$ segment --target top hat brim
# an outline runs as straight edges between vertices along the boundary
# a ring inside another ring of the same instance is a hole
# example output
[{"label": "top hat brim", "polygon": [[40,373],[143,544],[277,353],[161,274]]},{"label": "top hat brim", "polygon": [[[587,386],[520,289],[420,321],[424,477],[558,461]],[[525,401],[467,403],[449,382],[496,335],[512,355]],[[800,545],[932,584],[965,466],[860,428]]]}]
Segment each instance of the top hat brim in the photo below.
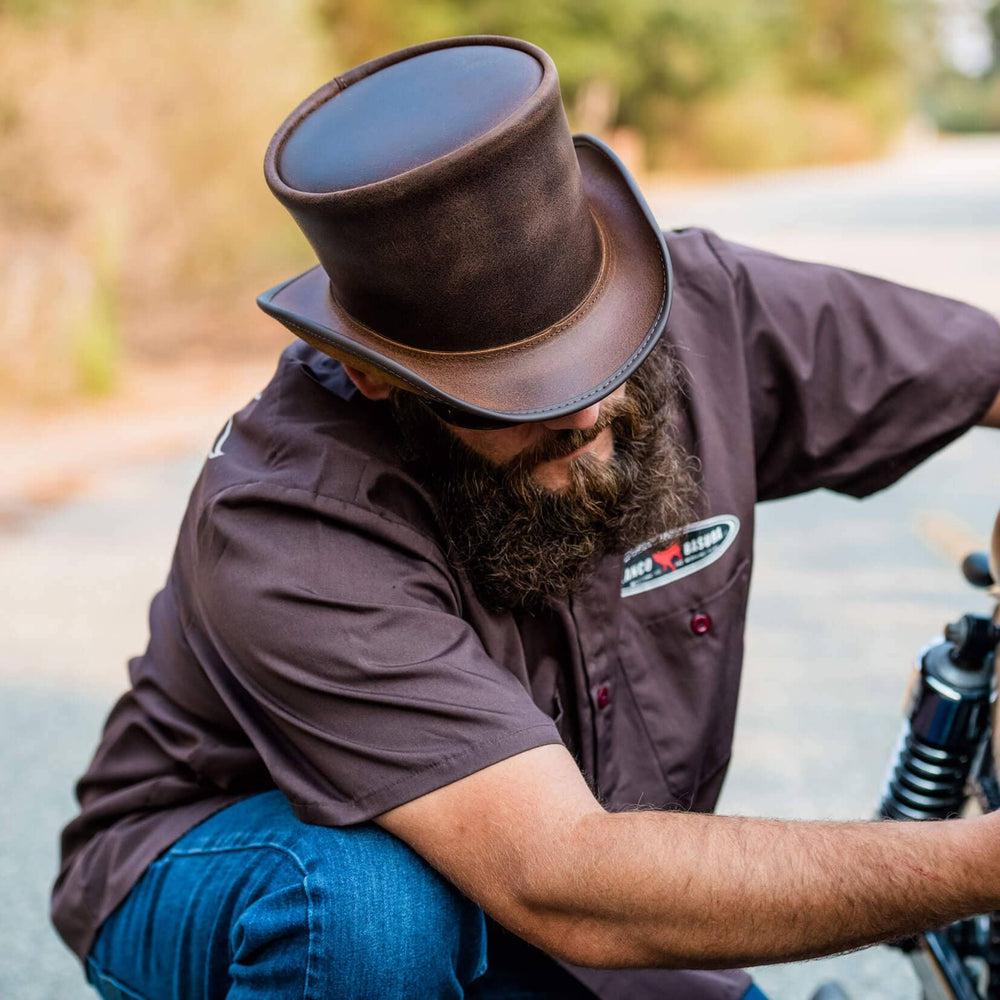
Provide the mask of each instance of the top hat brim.
[{"label": "top hat brim", "polygon": [[263,310],[318,349],[380,369],[395,382],[481,419],[514,423],[552,419],[590,406],[622,384],[650,353],[664,330],[671,301],[673,279],[668,250],[661,230],[627,170],[607,146],[591,136],[576,135],[574,144],[583,180],[583,191],[604,243],[601,273],[583,302],[561,321],[523,340],[486,350],[444,352],[415,349],[386,338],[356,320],[332,297],[326,273],[318,266],[263,293],[256,301]]}]

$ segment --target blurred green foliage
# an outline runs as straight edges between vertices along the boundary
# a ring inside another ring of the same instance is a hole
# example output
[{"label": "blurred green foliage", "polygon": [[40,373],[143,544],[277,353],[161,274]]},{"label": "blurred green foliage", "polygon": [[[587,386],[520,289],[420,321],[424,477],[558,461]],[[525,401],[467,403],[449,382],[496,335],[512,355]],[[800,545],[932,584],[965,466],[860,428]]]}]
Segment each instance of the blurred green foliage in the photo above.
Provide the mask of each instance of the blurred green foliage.
[{"label": "blurred green foliage", "polygon": [[77,388],[86,396],[103,396],[113,391],[118,381],[121,358],[120,290],[117,271],[102,261],[93,274],[93,283],[82,313],[70,337],[71,354]]},{"label": "blurred green foliage", "polygon": [[[524,37],[547,49],[558,65],[563,94],[575,126],[597,131],[625,127],[636,130],[645,142],[651,162],[688,162],[693,166],[764,166],[873,153],[904,118],[909,100],[907,67],[899,27],[908,3],[903,0],[557,0],[426,0],[418,5],[400,0],[313,0],[339,62],[353,64],[392,49],[430,38],[469,33],[493,33]],[[778,135],[771,154],[757,142],[741,164],[738,149],[725,149],[725,119],[733,114],[767,129],[804,130],[802,143]],[[823,120],[830,114],[834,141],[824,143]],[[845,129],[845,110],[853,120]]]},{"label": "blurred green foliage", "polygon": [[924,110],[940,129],[951,132],[979,132],[1000,130],[1000,0],[996,0],[985,10],[984,23],[989,34],[990,60],[980,75],[971,77],[940,65],[923,90],[922,103]]},{"label": "blurred green foliage", "polygon": [[114,207],[102,218],[94,234],[92,247],[86,257],[85,290],[81,297],[75,322],[70,323],[68,345],[75,386],[83,395],[102,396],[112,393],[119,381],[122,350],[122,294],[121,251],[123,239],[123,217],[120,207]]},{"label": "blurred green foliage", "polygon": [[0,16],[5,15],[15,16],[24,19],[37,19],[65,13],[71,9],[72,0],[0,0]]}]

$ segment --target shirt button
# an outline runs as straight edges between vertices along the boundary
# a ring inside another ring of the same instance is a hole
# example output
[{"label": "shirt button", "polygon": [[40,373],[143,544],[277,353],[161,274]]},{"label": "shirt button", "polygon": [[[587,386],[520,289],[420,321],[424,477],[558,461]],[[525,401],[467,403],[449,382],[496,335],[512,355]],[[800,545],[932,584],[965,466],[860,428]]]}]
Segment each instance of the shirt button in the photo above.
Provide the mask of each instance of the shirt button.
[{"label": "shirt button", "polygon": [[692,615],[690,622],[690,629],[696,635],[700,636],[709,632],[712,627],[712,619],[708,614],[699,612]]},{"label": "shirt button", "polygon": [[603,685],[597,689],[596,698],[597,707],[602,710],[606,708],[610,704],[611,698],[610,687]]}]

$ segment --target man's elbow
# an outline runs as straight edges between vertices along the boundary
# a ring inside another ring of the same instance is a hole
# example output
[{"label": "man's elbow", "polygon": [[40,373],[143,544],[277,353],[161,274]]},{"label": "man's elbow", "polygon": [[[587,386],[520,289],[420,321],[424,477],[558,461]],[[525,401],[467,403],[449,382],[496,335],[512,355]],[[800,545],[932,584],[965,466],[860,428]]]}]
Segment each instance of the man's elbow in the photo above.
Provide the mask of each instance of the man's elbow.
[{"label": "man's elbow", "polygon": [[630,963],[623,961],[623,949],[615,945],[616,934],[613,928],[599,927],[592,918],[582,914],[556,913],[549,909],[522,909],[514,919],[501,920],[518,936],[555,959],[573,965],[592,968],[619,968]]},{"label": "man's elbow", "polygon": [[616,894],[600,889],[611,880],[611,873],[602,869],[607,850],[593,852],[594,840],[603,840],[606,812],[591,813],[571,826],[551,849],[523,859],[516,872],[509,872],[501,890],[503,901],[491,915],[528,942],[551,956],[569,964],[593,968],[618,968],[673,964],[662,955],[648,952],[642,939],[640,924],[628,907],[615,905],[611,897]]},{"label": "man's elbow", "polygon": [[650,949],[624,913],[619,919],[597,919],[585,914],[548,912],[533,912],[522,917],[517,926],[510,928],[522,938],[552,957],[568,964],[587,968],[604,969],[636,968],[640,967],[685,968],[685,960],[680,956],[674,958],[661,952]]}]

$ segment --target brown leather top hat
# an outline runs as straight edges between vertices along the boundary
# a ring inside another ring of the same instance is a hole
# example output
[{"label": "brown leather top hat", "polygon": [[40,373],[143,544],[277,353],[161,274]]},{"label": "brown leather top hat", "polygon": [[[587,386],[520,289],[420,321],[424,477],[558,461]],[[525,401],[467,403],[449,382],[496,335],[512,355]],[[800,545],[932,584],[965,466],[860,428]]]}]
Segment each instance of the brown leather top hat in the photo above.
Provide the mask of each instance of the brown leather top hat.
[{"label": "brown leather top hat", "polygon": [[497,36],[471,36],[428,42],[372,60],[330,81],[303,102],[278,129],[266,153],[267,183],[307,236],[321,265],[260,295],[259,306],[309,343],[349,364],[378,369],[398,384],[429,397],[439,412],[476,421],[510,423],[548,419],[583,408],[611,392],[627,378],[654,346],[665,326],[673,282],[662,233],[624,166],[602,142],[585,135],[571,137],[560,99],[556,68],[546,52],[525,41]]}]

